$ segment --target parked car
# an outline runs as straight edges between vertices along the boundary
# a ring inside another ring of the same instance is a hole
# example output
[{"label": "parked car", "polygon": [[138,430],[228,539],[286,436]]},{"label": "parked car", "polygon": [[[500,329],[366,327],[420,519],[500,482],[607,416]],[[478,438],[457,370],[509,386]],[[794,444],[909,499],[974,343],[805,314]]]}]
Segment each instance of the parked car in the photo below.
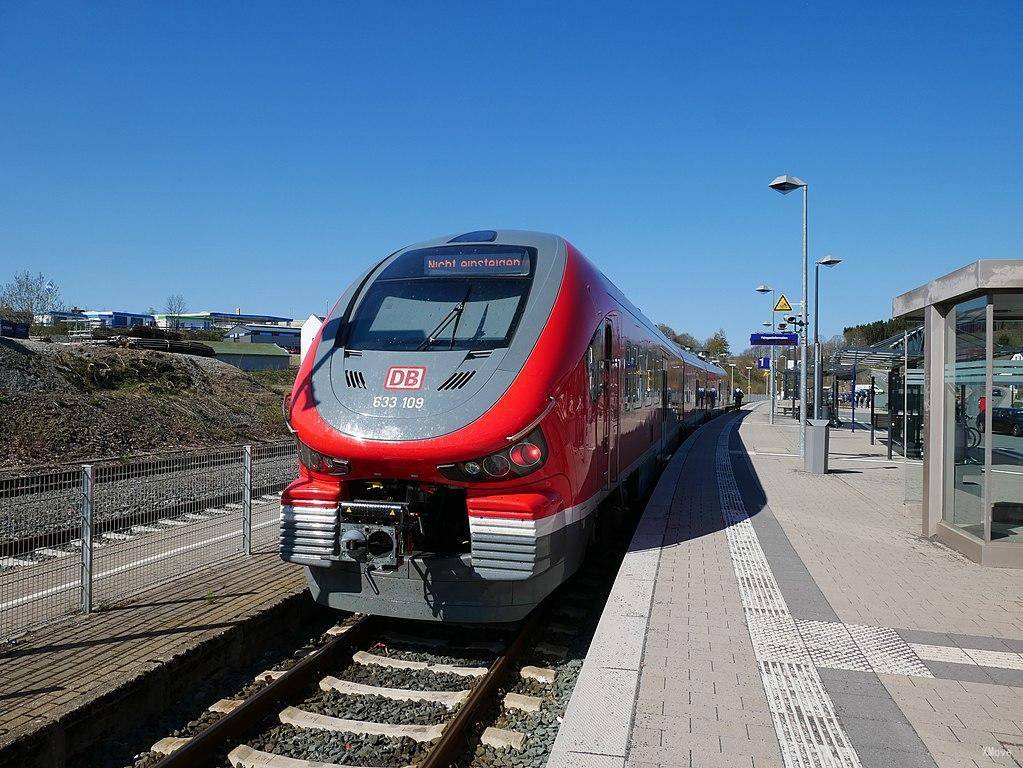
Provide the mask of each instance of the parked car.
[{"label": "parked car", "polygon": [[996,434],[1004,434],[1019,437],[1023,436],[1023,408],[1015,408],[997,407],[992,410],[992,432]]}]

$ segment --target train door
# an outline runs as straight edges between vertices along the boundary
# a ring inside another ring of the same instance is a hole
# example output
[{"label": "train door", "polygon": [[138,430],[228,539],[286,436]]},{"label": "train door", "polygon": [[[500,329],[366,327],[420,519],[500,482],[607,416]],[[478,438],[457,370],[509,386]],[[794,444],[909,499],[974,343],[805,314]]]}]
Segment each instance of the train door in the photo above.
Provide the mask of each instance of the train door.
[{"label": "train door", "polygon": [[669,408],[668,375],[667,362],[664,358],[660,358],[661,374],[661,452],[665,452],[668,441]]},{"label": "train door", "polygon": [[621,367],[615,354],[617,337],[618,318],[612,315],[605,320],[604,327],[603,372],[604,379],[603,386],[606,400],[604,412],[603,437],[606,457],[608,462],[605,483],[605,490],[618,481],[619,467],[619,441],[620,377]]}]

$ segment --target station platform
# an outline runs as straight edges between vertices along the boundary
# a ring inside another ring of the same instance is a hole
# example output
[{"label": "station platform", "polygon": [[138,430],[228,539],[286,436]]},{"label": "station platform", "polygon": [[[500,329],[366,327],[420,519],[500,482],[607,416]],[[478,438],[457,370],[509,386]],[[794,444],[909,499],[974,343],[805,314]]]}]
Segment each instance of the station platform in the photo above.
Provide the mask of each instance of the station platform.
[{"label": "station platform", "polygon": [[[181,658],[206,653],[214,666],[223,655],[240,649],[260,627],[273,631],[268,624],[301,614],[312,601],[304,593],[306,586],[302,569],[281,561],[276,552],[231,557],[214,566],[139,593],[133,600],[90,614],[45,626],[23,636],[15,643],[0,647],[0,765],[72,765],[76,740],[115,739],[116,727],[100,715],[106,704],[131,702],[140,716],[168,705],[189,685],[190,679],[175,679]],[[156,685],[137,685],[154,671],[163,677]]]},{"label": "station platform", "polygon": [[769,425],[765,403],[713,420],[691,436],[673,456],[647,504],[597,630],[548,763],[548,768],[637,768],[703,766],[762,768],[789,766],[974,768],[1023,765],[1023,571],[982,567],[920,534],[920,504],[905,501],[909,466],[887,460],[885,444],[869,445],[869,433],[834,430],[831,440],[831,473],[820,477],[804,473],[798,454],[798,426],[790,421]]}]

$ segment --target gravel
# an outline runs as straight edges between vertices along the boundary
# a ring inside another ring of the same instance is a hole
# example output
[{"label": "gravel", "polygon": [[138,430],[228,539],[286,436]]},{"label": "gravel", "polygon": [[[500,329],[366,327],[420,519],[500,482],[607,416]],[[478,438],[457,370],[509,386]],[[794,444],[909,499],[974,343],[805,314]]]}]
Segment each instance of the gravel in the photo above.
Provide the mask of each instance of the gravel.
[{"label": "gravel", "polygon": [[443,653],[438,650],[423,651],[378,644],[369,649],[372,654],[408,661],[419,661],[436,664],[444,664],[473,667],[488,667],[496,657],[494,653],[487,651],[466,651],[457,655]]},{"label": "gravel", "polygon": [[[79,768],[113,768],[125,765],[125,760],[130,760],[132,752],[125,748],[138,749],[140,745],[150,746],[166,736],[190,737],[222,717],[220,713],[210,712],[205,708],[220,699],[245,699],[269,683],[265,680],[253,681],[255,675],[266,670],[286,670],[324,643],[327,636],[320,634],[329,626],[337,622],[337,617],[324,612],[323,618],[305,631],[317,633],[296,649],[294,634],[282,635],[258,658],[231,670],[219,679],[204,679],[186,699],[169,704],[163,717],[157,722],[141,723],[130,744],[109,744],[105,753],[96,752],[95,760]],[[149,768],[162,759],[160,755],[146,751],[137,755],[128,765],[137,768]]]},{"label": "gravel", "polygon": [[436,673],[425,670],[404,670],[382,667],[375,665],[364,665],[354,664],[334,676],[353,682],[382,687],[447,691],[458,691],[467,689],[472,685],[473,679],[445,673]]},{"label": "gravel", "polygon": [[451,717],[454,711],[439,703],[397,701],[374,695],[351,695],[334,692],[327,692],[299,704],[300,709],[337,718],[405,725],[432,725],[446,723]]},{"label": "gravel", "polygon": [[[481,744],[478,733],[471,741],[459,764],[463,768],[544,768],[555,740],[616,572],[619,557],[590,558],[600,565],[587,565],[567,586],[554,607],[568,605],[584,609],[586,614],[579,618],[555,617],[558,622],[573,626],[577,631],[573,634],[555,632],[547,628],[532,643],[533,647],[544,642],[569,648],[565,659],[558,659],[528,650],[520,660],[507,691],[538,697],[542,700],[540,711],[528,714],[517,710],[504,710],[497,701],[487,716],[481,719],[484,723],[526,734],[522,750],[497,749]],[[553,685],[522,679],[518,671],[527,664],[556,670]]]},{"label": "gravel", "polygon": [[278,725],[257,737],[246,741],[251,748],[289,757],[355,766],[377,766],[381,768],[399,768],[411,764],[425,755],[427,746],[406,738],[395,739],[376,736],[361,736],[317,730],[302,730],[289,725]]}]

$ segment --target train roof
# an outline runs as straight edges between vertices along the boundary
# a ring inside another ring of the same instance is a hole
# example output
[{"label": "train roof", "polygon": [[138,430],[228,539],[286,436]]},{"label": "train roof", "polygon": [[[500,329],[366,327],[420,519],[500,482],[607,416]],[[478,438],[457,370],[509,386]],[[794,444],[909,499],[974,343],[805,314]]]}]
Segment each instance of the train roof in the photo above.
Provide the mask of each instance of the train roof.
[{"label": "train roof", "polygon": [[[534,247],[542,258],[551,256],[560,247],[565,247],[568,243],[567,239],[555,234],[525,230],[497,229],[488,229],[447,235],[407,246],[401,249],[393,255],[410,250],[453,244],[488,243]],[[682,349],[674,342],[666,337],[645,315],[597,266],[593,265],[604,281],[606,290],[656,337],[660,339],[667,348],[675,351],[687,365],[722,376],[726,373],[724,369],[687,350]]]}]

